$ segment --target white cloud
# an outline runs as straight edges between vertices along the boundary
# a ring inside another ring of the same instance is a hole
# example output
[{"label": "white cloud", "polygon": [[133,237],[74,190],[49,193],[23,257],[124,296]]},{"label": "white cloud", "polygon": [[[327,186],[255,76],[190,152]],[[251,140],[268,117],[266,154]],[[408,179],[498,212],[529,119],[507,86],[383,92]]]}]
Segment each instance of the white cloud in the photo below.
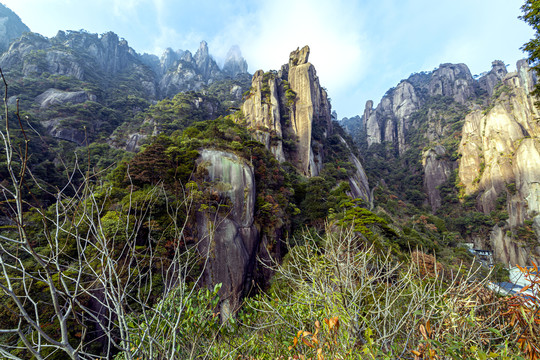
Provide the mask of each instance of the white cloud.
[{"label": "white cloud", "polygon": [[358,84],[364,73],[370,60],[367,41],[363,35],[363,17],[355,1],[340,0],[331,2],[326,1],[300,0],[292,2],[288,0],[262,1],[255,12],[239,14],[222,33],[210,41],[211,52],[223,56],[231,45],[238,44],[250,67],[250,73],[260,68],[264,70],[277,69],[288,60],[289,53],[298,47],[309,45],[311,50],[310,60],[316,68],[322,85],[328,88],[331,96],[345,91],[350,87]]}]

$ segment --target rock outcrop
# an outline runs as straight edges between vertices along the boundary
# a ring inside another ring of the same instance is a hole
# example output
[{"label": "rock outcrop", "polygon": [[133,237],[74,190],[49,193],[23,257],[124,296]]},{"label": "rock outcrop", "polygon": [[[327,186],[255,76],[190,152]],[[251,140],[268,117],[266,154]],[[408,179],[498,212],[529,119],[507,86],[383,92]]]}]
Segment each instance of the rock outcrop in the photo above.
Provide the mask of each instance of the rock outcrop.
[{"label": "rock outcrop", "polygon": [[322,165],[322,150],[320,146],[320,142],[321,138],[317,139],[312,137],[313,128],[318,127],[323,131],[322,137],[332,134],[331,109],[327,94],[325,90],[321,88],[315,69],[308,61],[309,53],[309,47],[305,46],[304,48],[293,51],[290,55],[287,71],[290,88],[296,95],[293,105],[293,110],[290,114],[292,127],[291,125],[292,130],[297,139],[296,162],[304,175],[315,176],[320,172]]},{"label": "rock outcrop", "polygon": [[[390,143],[399,155],[408,149],[407,136],[411,127],[417,126],[412,123],[411,115],[417,111],[433,97],[450,97],[457,103],[464,104],[475,98],[476,89],[479,85],[473,78],[467,66],[463,64],[442,64],[439,68],[430,73],[419,73],[411,75],[408,79],[400,82],[397,86],[386,93],[377,107],[373,110],[373,101],[369,100],[366,104],[363,119],[367,136],[368,145],[386,142]],[[494,80],[499,73],[499,67],[485,80],[485,84],[495,84]]]},{"label": "rock outcrop", "polygon": [[491,71],[484,76],[479,79],[479,84],[481,88],[487,91],[489,96],[492,96],[495,88],[501,81],[508,72],[505,65],[502,61],[497,60],[492,62],[492,67]]},{"label": "rock outcrop", "polygon": [[[301,173],[307,176],[316,176],[319,172],[322,165],[322,157],[320,146],[320,141],[332,132],[331,115],[331,110],[326,91],[321,88],[315,69],[308,61],[310,48],[306,46],[291,53],[289,63],[283,67],[279,73],[265,73],[261,70],[257,71],[253,77],[251,91],[242,108],[246,125],[255,131],[255,137],[263,142],[276,156],[280,161],[289,160],[295,164]],[[283,151],[283,138],[294,143],[287,151]],[[318,127],[321,134],[319,140],[312,137],[313,127]]]},{"label": "rock outcrop", "polygon": [[12,43],[9,50],[0,57],[0,67],[6,71],[19,71],[25,76],[39,76],[43,73],[69,76],[79,80],[89,81],[93,82],[98,78],[113,80],[116,77],[126,73],[139,79],[135,84],[150,98],[155,98],[156,92],[154,81],[151,72],[138,58],[137,54],[128,46],[127,42],[111,32],[101,35],[70,31],[59,31],[57,35],[50,39],[34,33],[27,33]]},{"label": "rock outcrop", "polygon": [[246,125],[253,131],[254,137],[268,148],[280,162],[286,161],[282,141],[283,135],[281,123],[280,101],[280,97],[278,93],[280,83],[275,74],[270,74],[266,76],[262,70],[259,70],[253,75],[250,95],[245,101],[242,107]]},{"label": "rock outcrop", "polygon": [[452,173],[454,166],[453,162],[446,159],[445,160],[446,150],[442,145],[438,145],[433,148],[426,150],[423,154],[422,164],[424,169],[424,186],[428,199],[430,205],[433,211],[435,211],[441,206],[442,202],[438,187],[445,183]]},{"label": "rock outcrop", "polygon": [[[292,163],[303,176],[317,176],[321,171],[324,160],[325,140],[333,134],[332,115],[331,108],[326,91],[321,87],[314,67],[309,61],[309,46],[291,52],[288,64],[283,65],[280,71],[266,72],[259,70],[253,75],[251,88],[242,107],[243,117],[238,120],[249,128],[253,137],[264,144],[280,162],[288,161]],[[370,196],[367,178],[360,162],[349,149],[350,155],[348,160],[357,170],[350,179],[351,194],[356,197],[360,197],[368,201]]]},{"label": "rock outcrop", "polygon": [[253,168],[245,161],[234,154],[215,150],[206,149],[201,151],[198,167],[205,167],[208,174],[206,180],[213,183],[213,188],[228,205],[222,211],[218,206],[215,210],[200,211],[197,216],[197,224],[199,235],[199,253],[205,259],[204,266],[204,281],[209,287],[221,282],[220,297],[220,315],[223,321],[227,319],[239,308],[241,298],[250,281],[255,264],[255,255],[259,245],[259,235],[254,223],[255,191],[255,181]]},{"label": "rock outcrop", "polygon": [[84,91],[69,92],[51,88],[43,93],[36,97],[36,101],[39,105],[41,109],[45,109],[51,106],[64,104],[69,103],[75,104],[79,103],[83,103],[87,101],[96,101],[97,98],[94,94]]},{"label": "rock outcrop", "polygon": [[[505,74],[501,87],[497,90],[498,97],[488,111],[474,111],[466,117],[459,150],[462,155],[459,165],[459,178],[466,194],[479,194],[477,200],[479,209],[487,214],[495,209],[497,199],[501,196],[506,196],[509,219],[505,228],[510,233],[517,227],[522,225],[526,219],[533,219],[537,237],[540,241],[540,228],[535,224],[540,224],[540,191],[540,127],[537,121],[539,113],[529,93],[536,80],[525,62],[519,62],[517,72]],[[540,251],[535,251],[526,256],[521,252],[514,249],[517,245],[507,234],[494,229],[492,241],[496,259],[504,263],[522,264],[540,256]],[[531,244],[520,244],[520,248],[524,246],[531,249]]]},{"label": "rock outcrop", "polygon": [[416,93],[415,89],[411,83],[405,80],[399,83],[398,86],[385,95],[375,110],[372,109],[373,101],[367,101],[364,116],[369,116],[366,120],[365,118],[368,144],[387,142],[394,143],[401,154],[406,150],[406,142],[405,138],[410,125],[410,115],[420,107],[420,100]]},{"label": "rock outcrop", "polygon": [[[401,156],[412,147],[426,147],[422,152],[422,159],[424,174],[423,181],[429,204],[434,212],[442,205],[438,187],[447,181],[456,167],[457,151],[454,141],[451,149],[445,147],[448,143],[442,144],[452,133],[454,137],[461,135],[455,132],[463,121],[466,113],[473,109],[479,109],[481,104],[487,105],[506,74],[506,65],[500,61],[493,61],[492,70],[477,80],[473,78],[467,66],[463,64],[443,64],[432,72],[424,72],[413,74],[386,93],[375,109],[371,100],[367,101],[361,121],[365,124],[368,147],[374,144],[387,143],[386,149],[395,156]],[[412,138],[416,139],[413,144],[410,143]],[[530,76],[521,76],[526,80]],[[421,146],[419,138],[423,138]],[[416,134],[413,138],[409,134]]]},{"label": "rock outcrop", "polygon": [[[212,96],[221,98],[224,107],[238,106],[247,83],[245,71],[247,66],[238,49],[232,51],[229,66],[231,71],[236,72],[234,80],[227,72],[221,70],[210,55],[207,44],[203,41],[194,56],[188,51],[167,49],[161,58],[149,54],[139,55],[128,45],[127,41],[110,32],[100,35],[80,31],[59,31],[55,37],[47,38],[35,33],[27,32],[12,42],[10,48],[0,56],[0,67],[11,79],[46,77],[44,81],[35,85],[37,92],[42,94],[33,101],[22,105],[27,108],[31,107],[35,109],[36,115],[53,136],[79,142],[82,129],[77,128],[82,122],[76,122],[65,119],[65,114],[58,114],[40,111],[55,105],[82,103],[89,100],[121,112],[127,116],[131,116],[142,109],[137,103],[144,103],[143,99],[154,102],[165,97],[172,97],[178,93],[190,90],[199,90],[223,79],[224,85],[217,84]],[[115,135],[109,142],[123,148],[137,149],[139,142],[148,134],[142,134],[133,126],[126,133]],[[104,112],[103,120],[94,115],[92,121],[109,122],[106,114],[111,112]],[[131,106],[127,103],[134,103],[133,114],[125,114]],[[122,94],[133,99],[118,101]],[[119,136],[130,138],[117,142]],[[104,129],[99,125],[95,125],[95,129]],[[86,123],[88,129],[94,126]],[[22,94],[12,94],[17,98]],[[107,129],[110,136],[110,124]]]},{"label": "rock outcrop", "polygon": [[443,64],[432,73],[430,81],[428,85],[429,95],[432,96],[438,95],[452,97],[457,102],[463,104],[474,96],[475,92],[475,81],[472,76],[468,67],[464,64]]},{"label": "rock outcrop", "polygon": [[[176,57],[169,52],[163,61],[162,70],[166,69],[166,64],[170,64],[163,76],[159,81],[159,89],[162,97],[171,96],[179,92],[191,90],[197,91],[210,84],[215,81],[223,79],[225,75],[220,69],[214,59],[210,56],[207,43],[203,40],[194,56],[188,51],[182,52],[178,60]],[[175,54],[180,55],[180,51]]]}]

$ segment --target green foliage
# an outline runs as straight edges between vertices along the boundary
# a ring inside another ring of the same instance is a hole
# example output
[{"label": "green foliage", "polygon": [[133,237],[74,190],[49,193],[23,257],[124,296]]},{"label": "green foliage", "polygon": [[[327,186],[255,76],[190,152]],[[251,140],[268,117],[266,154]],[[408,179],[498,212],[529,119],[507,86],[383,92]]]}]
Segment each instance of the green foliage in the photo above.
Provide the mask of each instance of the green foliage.
[{"label": "green foliage", "polygon": [[[540,2],[537,0],[526,0],[521,9],[523,14],[520,18],[533,28],[534,32],[534,38],[524,44],[522,48],[528,55],[528,60],[531,65],[531,69],[537,72],[540,70],[540,14]],[[540,92],[540,85],[536,85],[533,95],[538,96]]]},{"label": "green foliage", "polygon": [[222,284],[215,285],[213,289],[198,289],[188,288],[185,284],[181,284],[169,292],[165,298],[158,302],[150,312],[135,314],[129,314],[125,320],[129,327],[134,330],[129,346],[130,350],[116,355],[114,359],[119,360],[133,358],[176,358],[188,359],[202,357],[207,353],[209,345],[214,343],[221,330],[220,317],[215,312],[219,299],[218,294]]},{"label": "green foliage", "polygon": [[328,230],[323,238],[306,232],[296,246],[292,247],[282,264],[272,264],[275,275],[271,289],[267,292],[247,300],[231,333],[226,335],[209,350],[210,357],[218,358],[225,353],[232,357],[240,356],[249,358],[266,359],[302,357],[321,358],[387,359],[413,357],[416,353],[431,354],[440,358],[460,359],[464,356],[471,358],[519,359],[509,354],[516,353],[517,347],[508,340],[516,332],[508,332],[498,310],[498,305],[482,299],[485,295],[482,284],[465,277],[461,281],[445,282],[441,275],[423,276],[422,269],[430,257],[414,258],[409,262],[397,262],[390,256],[385,256],[367,246],[352,230]]}]

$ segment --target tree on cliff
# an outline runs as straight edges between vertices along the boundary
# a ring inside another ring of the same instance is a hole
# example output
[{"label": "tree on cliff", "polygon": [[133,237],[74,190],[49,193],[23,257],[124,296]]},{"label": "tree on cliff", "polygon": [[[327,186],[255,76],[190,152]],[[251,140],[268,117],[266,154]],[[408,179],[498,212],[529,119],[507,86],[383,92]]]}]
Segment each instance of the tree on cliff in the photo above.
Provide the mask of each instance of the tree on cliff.
[{"label": "tree on cliff", "polygon": [[[107,183],[99,173],[75,161],[61,185],[48,188],[43,186],[29,160],[34,155],[29,144],[30,139],[19,113],[18,99],[15,112],[8,109],[8,85],[0,68],[0,84],[4,84],[3,115],[0,124],[0,176],[4,174],[0,181],[0,358],[16,360],[29,359],[110,359],[118,353],[118,359],[153,358],[173,358],[172,353],[193,354],[205,343],[198,338],[211,339],[218,320],[212,317],[218,286],[212,291],[195,291],[205,265],[199,262],[196,242],[186,239],[185,230],[188,225],[188,217],[193,201],[187,188],[178,197],[170,192],[142,167],[156,152],[156,146],[139,158],[128,177],[128,188],[119,188]],[[34,189],[40,189],[55,201],[51,204],[36,196]],[[153,169],[162,172],[166,164],[158,162]],[[147,181],[140,190],[132,180]],[[183,331],[170,331],[179,328]]]},{"label": "tree on cliff", "polygon": [[[531,65],[531,69],[540,74],[540,0],[526,0],[525,4],[521,8],[523,15],[519,18],[529,24],[535,30],[534,38],[523,45],[522,49],[528,53],[528,60]],[[540,95],[540,84],[537,84],[533,94],[536,96]]]}]

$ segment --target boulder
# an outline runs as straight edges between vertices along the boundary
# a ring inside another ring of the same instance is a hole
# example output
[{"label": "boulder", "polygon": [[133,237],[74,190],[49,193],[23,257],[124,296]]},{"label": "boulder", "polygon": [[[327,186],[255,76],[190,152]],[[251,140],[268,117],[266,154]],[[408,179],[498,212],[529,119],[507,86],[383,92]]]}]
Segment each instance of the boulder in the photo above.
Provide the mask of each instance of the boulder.
[{"label": "boulder", "polygon": [[43,93],[36,97],[35,101],[38,103],[41,109],[45,109],[52,106],[57,105],[63,105],[69,103],[75,104],[82,103],[89,101],[96,101],[97,97],[94,94],[84,91],[69,92],[51,88],[47,90]]}]

